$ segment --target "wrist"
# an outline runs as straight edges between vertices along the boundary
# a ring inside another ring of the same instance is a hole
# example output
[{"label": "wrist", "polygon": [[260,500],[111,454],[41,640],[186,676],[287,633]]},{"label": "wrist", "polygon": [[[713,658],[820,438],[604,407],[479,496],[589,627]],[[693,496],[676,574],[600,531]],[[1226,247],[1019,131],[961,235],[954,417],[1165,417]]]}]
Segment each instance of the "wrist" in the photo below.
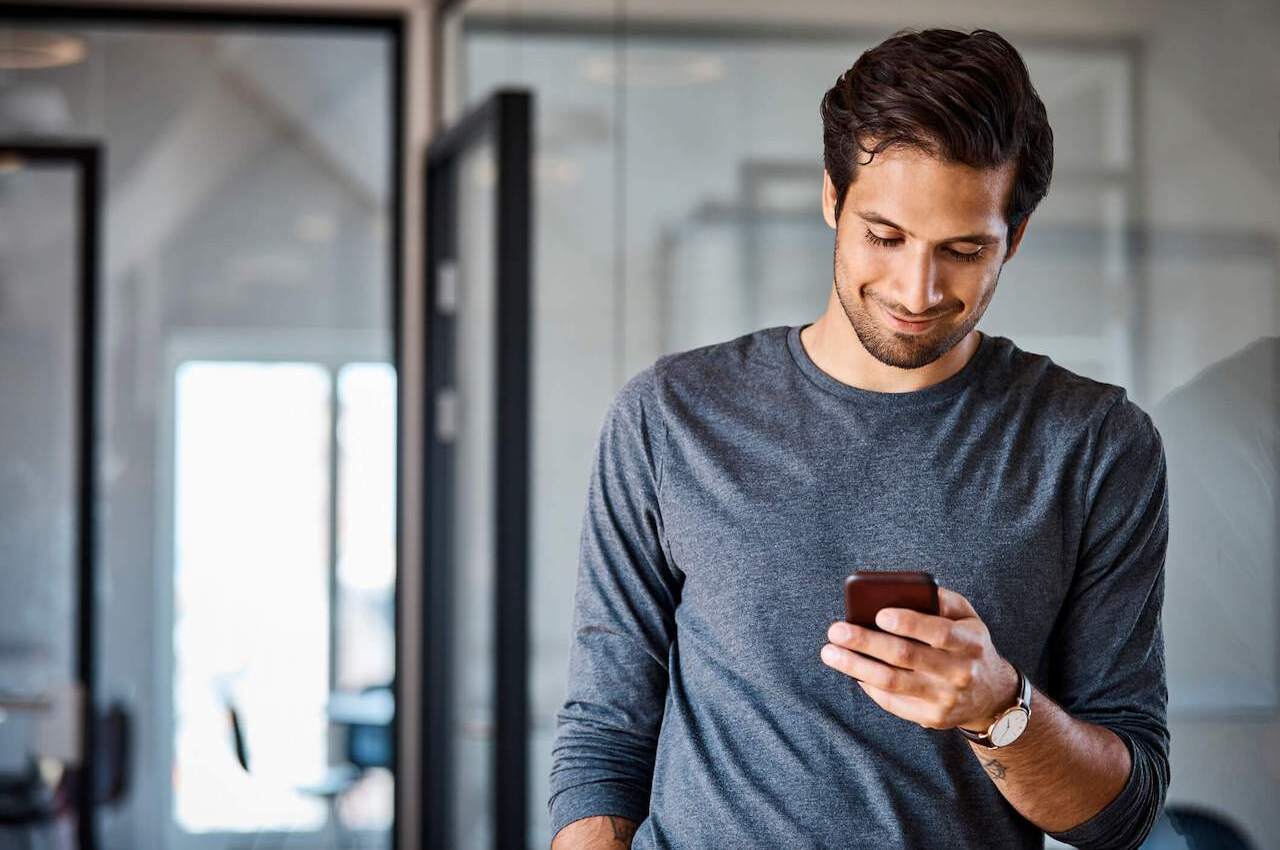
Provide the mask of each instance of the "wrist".
[{"label": "wrist", "polygon": [[995,690],[997,697],[994,707],[988,713],[977,719],[958,724],[960,728],[977,733],[985,733],[1001,714],[1018,703],[1020,678],[1018,672],[1011,663],[1002,658],[1001,670],[999,678],[1000,684]]}]

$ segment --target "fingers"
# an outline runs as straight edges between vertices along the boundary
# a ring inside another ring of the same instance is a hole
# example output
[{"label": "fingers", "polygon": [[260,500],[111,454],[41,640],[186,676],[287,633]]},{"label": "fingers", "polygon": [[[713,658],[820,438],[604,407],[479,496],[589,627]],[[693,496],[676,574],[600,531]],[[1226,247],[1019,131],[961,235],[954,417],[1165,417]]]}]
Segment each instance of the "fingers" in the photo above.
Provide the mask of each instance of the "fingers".
[{"label": "fingers", "polygon": [[945,617],[932,615],[901,608],[884,608],[877,613],[876,622],[878,626],[893,635],[917,640],[937,649],[950,652],[964,650],[968,643],[966,632],[958,627],[958,621]]},{"label": "fingers", "polygon": [[889,634],[842,622],[835,622],[828,630],[828,640],[840,647],[869,655],[892,666],[936,674],[943,674],[949,666],[949,660],[943,651],[928,645],[894,634]]},{"label": "fingers", "polygon": [[896,694],[916,696],[925,699],[934,695],[934,689],[928,679],[911,670],[898,668],[828,642],[821,650],[821,659],[826,665],[859,681]]},{"label": "fingers", "polygon": [[950,619],[961,619],[979,616],[967,598],[955,591],[940,586],[938,589],[940,616]]},{"label": "fingers", "polygon": [[933,728],[938,729],[946,728],[947,724],[938,716],[938,711],[928,701],[912,696],[893,693],[864,682],[859,682],[860,688],[883,709],[897,716],[910,721],[925,729]]}]

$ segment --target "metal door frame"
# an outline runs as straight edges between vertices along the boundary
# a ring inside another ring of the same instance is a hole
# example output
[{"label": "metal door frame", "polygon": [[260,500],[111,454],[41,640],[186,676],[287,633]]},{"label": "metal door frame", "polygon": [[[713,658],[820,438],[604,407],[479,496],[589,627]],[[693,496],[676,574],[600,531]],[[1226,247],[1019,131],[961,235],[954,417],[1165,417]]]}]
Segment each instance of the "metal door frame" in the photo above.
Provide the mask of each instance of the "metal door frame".
[{"label": "metal door frame", "polygon": [[76,588],[75,613],[76,681],[80,691],[79,719],[80,755],[75,791],[78,846],[83,850],[95,850],[94,794],[96,787],[96,672],[95,653],[96,609],[95,530],[97,391],[98,297],[100,268],[102,147],[97,143],[53,141],[33,139],[0,140],[0,154],[17,158],[25,168],[72,168],[76,174],[76,214],[75,229],[77,282],[76,307],[72,325],[76,370],[73,398],[75,446],[72,466],[76,501],[75,536]]},{"label": "metal door frame", "polygon": [[436,138],[428,148],[425,175],[425,324],[427,328],[424,479],[427,489],[424,550],[425,690],[422,743],[424,806],[422,847],[434,850],[452,848],[450,781],[453,775],[450,752],[452,665],[452,554],[454,449],[448,410],[442,415],[439,402],[454,388],[457,374],[455,298],[449,267],[458,258],[458,161],[478,143],[493,143],[496,170],[495,249],[495,397],[495,623],[495,736],[493,833],[496,848],[521,848],[527,843],[529,691],[527,676],[529,558],[532,203],[532,95],[524,90],[500,89]]}]

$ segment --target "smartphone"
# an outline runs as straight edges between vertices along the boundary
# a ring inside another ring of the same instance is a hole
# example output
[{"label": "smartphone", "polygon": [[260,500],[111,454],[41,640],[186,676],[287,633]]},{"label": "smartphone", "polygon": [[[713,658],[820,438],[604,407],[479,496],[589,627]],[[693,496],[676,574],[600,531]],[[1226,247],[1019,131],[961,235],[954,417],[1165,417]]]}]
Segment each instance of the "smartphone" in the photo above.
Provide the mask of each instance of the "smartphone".
[{"label": "smartphone", "polygon": [[934,615],[940,614],[937,585],[931,573],[919,571],[859,571],[848,576],[844,583],[846,621],[871,629],[882,631],[875,623],[876,613],[882,608],[889,607],[910,609]]}]

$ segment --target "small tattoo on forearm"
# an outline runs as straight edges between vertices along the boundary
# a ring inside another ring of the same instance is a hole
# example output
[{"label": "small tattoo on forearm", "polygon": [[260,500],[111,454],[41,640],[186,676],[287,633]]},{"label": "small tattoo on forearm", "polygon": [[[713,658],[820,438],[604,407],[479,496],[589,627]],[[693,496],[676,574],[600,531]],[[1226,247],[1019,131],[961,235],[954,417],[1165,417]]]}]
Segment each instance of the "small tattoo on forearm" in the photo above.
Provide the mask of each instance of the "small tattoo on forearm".
[{"label": "small tattoo on forearm", "polygon": [[637,830],[637,825],[631,821],[627,819],[615,816],[609,816],[609,821],[612,827],[614,839],[623,843],[625,847],[630,847],[630,842]]},{"label": "small tattoo on forearm", "polygon": [[980,759],[987,773],[994,779],[1001,780],[1005,778],[1006,774],[1006,768],[997,759],[983,760],[980,756]]}]

